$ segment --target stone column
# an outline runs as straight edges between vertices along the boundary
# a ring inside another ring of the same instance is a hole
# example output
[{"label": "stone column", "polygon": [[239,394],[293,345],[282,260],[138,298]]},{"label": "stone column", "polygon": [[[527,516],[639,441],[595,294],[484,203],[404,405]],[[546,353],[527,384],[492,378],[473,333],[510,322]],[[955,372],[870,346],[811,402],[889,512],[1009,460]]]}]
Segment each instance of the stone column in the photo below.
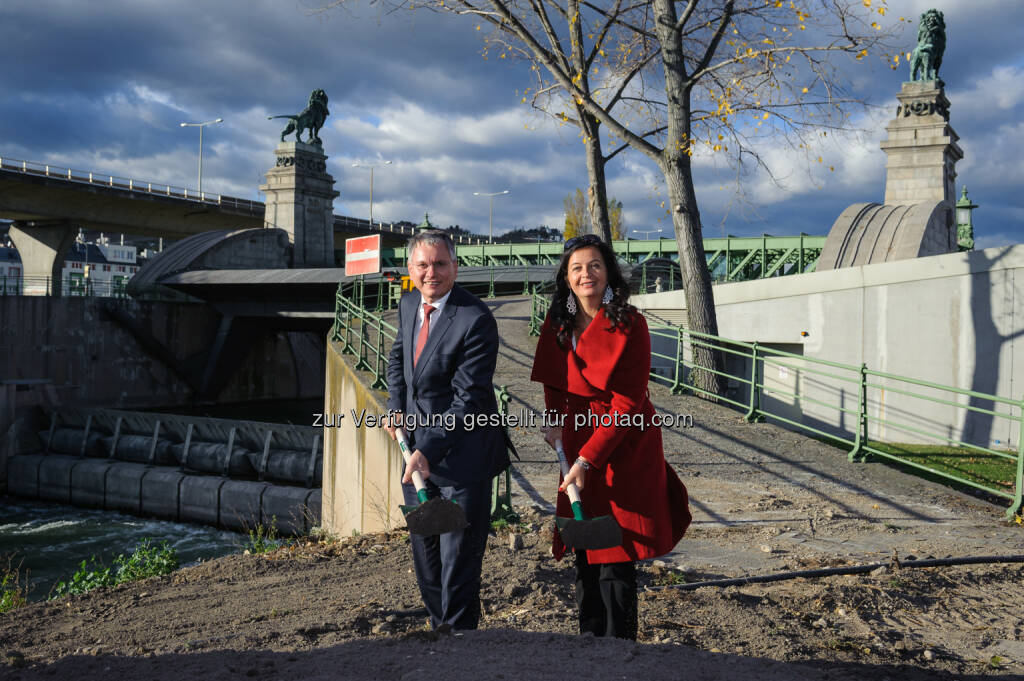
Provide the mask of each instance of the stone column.
[{"label": "stone column", "polygon": [[320,146],[298,142],[281,142],[275,149],[277,165],[266,173],[267,183],[259,188],[266,194],[264,226],[268,228],[279,228],[286,231],[293,246],[292,268],[334,267],[333,200],[340,194],[333,189],[334,179],[326,171],[326,156]]},{"label": "stone column", "polygon": [[900,103],[895,119],[886,127],[888,138],[880,144],[887,157],[887,172],[884,204],[889,205],[905,205],[923,203],[945,202],[950,208],[950,225],[955,197],[955,165],[964,155],[957,143],[958,137],[949,124],[949,101],[944,94],[942,81],[924,81],[904,82],[901,91],[897,96]]},{"label": "stone column", "polygon": [[22,260],[23,290],[24,295],[46,295],[61,296],[63,287],[61,280],[65,257],[76,237],[77,229],[69,223],[41,224],[35,223],[31,225],[15,222],[10,227],[9,234]]}]

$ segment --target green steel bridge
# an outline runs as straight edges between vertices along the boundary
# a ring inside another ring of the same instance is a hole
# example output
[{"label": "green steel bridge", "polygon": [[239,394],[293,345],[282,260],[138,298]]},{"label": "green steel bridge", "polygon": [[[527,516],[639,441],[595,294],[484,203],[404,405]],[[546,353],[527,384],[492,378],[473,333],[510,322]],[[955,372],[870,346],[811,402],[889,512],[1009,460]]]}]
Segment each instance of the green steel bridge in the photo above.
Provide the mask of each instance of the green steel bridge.
[{"label": "green steel bridge", "polygon": [[[714,281],[721,282],[747,280],[815,271],[826,237],[802,234],[798,236],[778,237],[774,236],[709,238],[704,240],[705,257]],[[562,242],[538,242],[467,245],[457,245],[459,267],[497,267],[547,265],[556,265],[563,249]],[[629,264],[660,263],[667,265],[678,261],[677,243],[673,238],[652,240],[626,240],[613,242],[614,251]],[[382,263],[385,268],[403,268],[406,262],[406,248],[382,248]]]}]

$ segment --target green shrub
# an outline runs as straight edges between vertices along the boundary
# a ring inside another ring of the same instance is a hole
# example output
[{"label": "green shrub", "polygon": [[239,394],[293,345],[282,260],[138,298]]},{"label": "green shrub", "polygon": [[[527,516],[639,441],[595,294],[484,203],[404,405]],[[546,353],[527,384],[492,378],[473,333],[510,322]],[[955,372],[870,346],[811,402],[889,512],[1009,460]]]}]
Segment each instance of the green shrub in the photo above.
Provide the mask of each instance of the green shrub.
[{"label": "green shrub", "polygon": [[164,541],[158,546],[152,546],[149,539],[144,539],[127,558],[124,554],[119,554],[114,560],[112,566],[106,567],[94,556],[88,561],[84,560],[79,564],[79,568],[67,582],[61,581],[55,586],[53,598],[71,594],[80,594],[99,587],[110,586],[158,575],[167,574],[178,568],[177,552]]},{"label": "green shrub", "polygon": [[5,613],[16,608],[24,606],[27,602],[27,585],[23,585],[21,582],[19,569],[12,566],[9,559],[8,564],[0,573],[0,613]]},{"label": "green shrub", "polygon": [[278,535],[276,528],[276,518],[272,517],[270,525],[266,526],[259,524],[255,528],[248,531],[248,537],[244,548],[246,553],[253,554],[265,554],[275,550],[283,545],[284,541]]}]

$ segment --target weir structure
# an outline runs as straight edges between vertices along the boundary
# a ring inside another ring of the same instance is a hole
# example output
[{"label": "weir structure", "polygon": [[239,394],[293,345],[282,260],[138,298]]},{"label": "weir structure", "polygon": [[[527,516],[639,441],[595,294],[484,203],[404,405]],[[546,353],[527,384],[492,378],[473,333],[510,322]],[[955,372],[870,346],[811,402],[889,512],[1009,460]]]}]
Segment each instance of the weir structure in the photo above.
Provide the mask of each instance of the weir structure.
[{"label": "weir structure", "polygon": [[322,453],[320,430],[312,427],[115,410],[62,408],[51,413],[49,428],[35,434],[25,433],[19,438],[24,449],[6,455],[7,493],[13,496],[214,526],[243,531],[274,527],[281,534],[301,534],[320,524]]}]

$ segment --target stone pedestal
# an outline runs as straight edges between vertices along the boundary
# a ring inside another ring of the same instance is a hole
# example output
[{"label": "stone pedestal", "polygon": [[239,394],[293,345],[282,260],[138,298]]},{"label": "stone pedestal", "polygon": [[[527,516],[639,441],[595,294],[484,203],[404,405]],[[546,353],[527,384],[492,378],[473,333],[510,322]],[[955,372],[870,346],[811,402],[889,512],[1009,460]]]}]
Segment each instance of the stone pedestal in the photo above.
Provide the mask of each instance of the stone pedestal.
[{"label": "stone pedestal", "polygon": [[897,96],[900,103],[896,117],[887,127],[888,139],[880,143],[887,156],[887,173],[884,204],[889,205],[906,205],[922,203],[945,202],[950,208],[950,221],[955,197],[955,165],[964,155],[957,143],[958,137],[949,124],[949,101],[944,94],[942,81],[903,82],[902,90]]},{"label": "stone pedestal", "polygon": [[281,142],[275,149],[277,160],[275,167],[266,173],[267,183],[259,188],[266,194],[264,227],[279,228],[286,231],[293,246],[292,268],[334,267],[333,200],[340,194],[333,189],[334,179],[326,171],[326,156],[320,146],[297,142]]}]

